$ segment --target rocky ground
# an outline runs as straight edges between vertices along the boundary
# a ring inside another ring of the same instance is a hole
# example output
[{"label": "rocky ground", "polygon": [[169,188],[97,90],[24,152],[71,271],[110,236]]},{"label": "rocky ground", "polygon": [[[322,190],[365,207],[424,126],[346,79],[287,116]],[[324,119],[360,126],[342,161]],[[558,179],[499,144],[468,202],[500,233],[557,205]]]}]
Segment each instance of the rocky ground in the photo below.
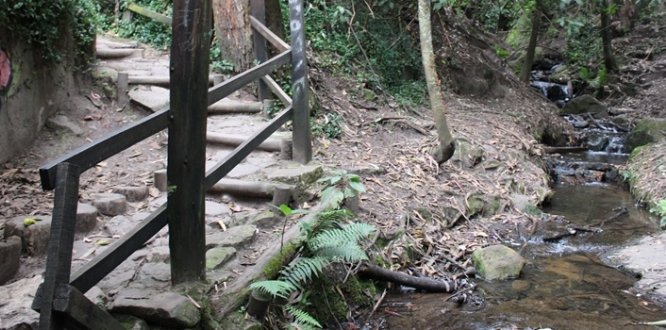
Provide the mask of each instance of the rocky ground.
[{"label": "rocky ground", "polygon": [[[461,88],[480,92],[476,94],[447,93],[447,109],[450,126],[457,141],[457,149],[453,159],[439,167],[429,153],[436,141],[429,109],[400,107],[387,96],[364,92],[365,86],[352,79],[336,77],[319,66],[316,58],[312,60],[311,79],[322,111],[334,111],[344,116],[343,134],[340,139],[317,138],[315,146],[315,160],[328,168],[344,169],[360,174],[368,191],[361,196],[360,220],[374,224],[390,243],[373,253],[376,260],[384,260],[388,266],[412,274],[438,278],[462,278],[471,273],[471,253],[480,247],[532,234],[539,220],[537,207],[550,196],[550,178],[543,160],[545,142],[566,144],[575,142],[568,125],[558,114],[557,108],[528,87],[520,85],[506,68],[483,57],[495,52],[468,44],[460,54],[482,54],[478,57],[460,58],[459,63],[473,67],[483,61],[492,68],[494,79],[490,82],[482,79],[473,86],[461,86],[454,74],[449,85],[453,90]],[[25,219],[50,214],[53,195],[39,188],[38,166],[73,147],[94,139],[109,130],[147,115],[149,111],[136,107],[118,107],[102,87],[82,89],[77,107],[63,119],[53,120],[35,144],[21,156],[3,165],[0,174],[0,232],[7,233],[12,218],[20,216],[19,227]],[[154,185],[152,172],[164,168],[165,135],[157,135],[88,171],[82,178],[81,200],[100,205],[94,195],[128,185],[145,187],[146,198],[129,203],[121,218],[102,214],[94,230],[79,234],[76,259],[87,260],[102,250],[136,220],[134,215],[153,210],[165,197]],[[625,75],[642,79],[634,94],[617,98],[611,110],[626,114],[631,120],[648,117],[664,117],[663,98],[666,93],[666,69],[663,54],[652,48],[652,57],[637,57],[626,65]],[[98,295],[132,300],[138,289],[127,284],[138,278],[162,286],[168,285],[167,240],[163,232],[102,285]],[[637,196],[652,205],[665,197],[666,173],[661,162],[666,146],[662,143],[638,151],[628,166],[634,177],[632,184]],[[269,248],[266,244],[280,234],[272,225],[262,227],[260,216],[253,219],[248,235],[256,239],[242,250],[233,250],[236,256],[228,271],[216,273],[214,289],[222,291],[230,279],[237,278]],[[241,225],[254,210],[263,211],[257,204],[228,196],[216,196],[207,205],[210,230],[222,230],[220,223]],[[19,271],[2,289],[9,295],[17,295],[16,290],[38,284],[44,258],[23,254]],[[276,154],[264,153],[251,157],[237,176],[254,178],[265,174],[264,169],[276,164]],[[451,45],[463,45],[465,34],[453,32],[449,38]],[[220,159],[228,150],[210,152],[211,160]],[[648,279],[655,283],[666,277],[665,273]],[[648,245],[665,238],[656,236],[643,243]],[[212,125],[225,129],[224,121]],[[120,292],[116,289],[124,286],[132,289]],[[645,35],[653,30],[636,30]],[[22,313],[31,313],[24,305]],[[618,48],[625,41],[618,38]],[[0,302],[0,309],[9,307]],[[648,34],[645,41],[652,42]]]}]

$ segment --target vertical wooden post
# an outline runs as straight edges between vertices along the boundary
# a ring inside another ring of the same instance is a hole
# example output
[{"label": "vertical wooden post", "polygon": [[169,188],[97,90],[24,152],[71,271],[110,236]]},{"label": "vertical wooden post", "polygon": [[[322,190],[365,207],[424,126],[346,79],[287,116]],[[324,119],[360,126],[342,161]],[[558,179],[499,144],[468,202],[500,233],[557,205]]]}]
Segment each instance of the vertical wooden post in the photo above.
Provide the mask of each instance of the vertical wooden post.
[{"label": "vertical wooden post", "polygon": [[[268,58],[267,46],[266,41],[258,32],[254,31],[252,33],[254,53],[256,61],[260,63],[265,62]],[[260,22],[265,25],[265,5],[264,0],[250,0],[251,11],[251,15]],[[258,94],[260,101],[271,98],[270,90],[263,80],[259,79],[258,81]]]},{"label": "vertical wooden post", "polygon": [[128,93],[129,89],[129,81],[127,72],[119,72],[117,78],[117,95],[118,107],[123,108],[129,104],[129,97]]},{"label": "vertical wooden post", "polygon": [[209,67],[209,53],[211,17],[211,0],[194,1],[182,0],[175,0],[173,7],[170,86],[170,116],[168,146],[167,188],[168,194],[167,208],[172,284],[205,279],[205,252],[204,187],[205,163],[207,91]]},{"label": "vertical wooden post", "polygon": [[35,299],[42,299],[33,303],[33,308],[40,310],[40,330],[55,329],[64,329],[65,321],[62,317],[55,317],[53,307],[53,302],[57,287],[62,284],[68,284],[70,279],[72,254],[78,198],[79,179],[80,169],[75,165],[68,163],[62,163],[57,166],[55,197],[47,256],[46,269],[44,275],[44,281],[40,288],[41,294],[37,295]]},{"label": "vertical wooden post", "polygon": [[291,37],[292,61],[292,75],[293,107],[294,111],[293,124],[293,159],[301,163],[308,163],[312,158],[311,135],[309,119],[308,91],[307,64],[305,53],[305,37],[303,17],[303,0],[289,0],[289,10]]}]

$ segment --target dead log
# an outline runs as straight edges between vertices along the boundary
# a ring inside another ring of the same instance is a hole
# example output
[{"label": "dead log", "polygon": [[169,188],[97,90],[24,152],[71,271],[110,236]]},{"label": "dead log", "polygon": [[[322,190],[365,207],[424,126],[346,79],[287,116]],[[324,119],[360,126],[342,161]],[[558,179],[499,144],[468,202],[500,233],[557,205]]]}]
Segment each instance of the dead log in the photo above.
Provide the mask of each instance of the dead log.
[{"label": "dead log", "polygon": [[149,18],[154,21],[165,25],[172,26],[172,18],[162,14],[153,11],[142,7],[134,3],[130,3],[127,8],[133,12]]},{"label": "dead log", "polygon": [[111,59],[127,57],[132,55],[137,52],[141,52],[141,49],[129,48],[122,48],[118,49],[112,48],[98,47],[100,48],[96,48],[96,54],[97,58],[102,59]]},{"label": "dead log", "polygon": [[563,147],[544,147],[543,149],[545,154],[552,154],[559,153],[557,154],[566,153],[582,152],[588,150],[588,149],[584,147],[572,146],[567,146]]},{"label": "dead log", "polygon": [[556,242],[564,238],[572,236],[576,236],[578,233],[582,232],[586,232],[597,233],[601,231],[599,228],[595,228],[573,227],[567,227],[565,232],[543,238],[544,243],[545,242]]},{"label": "dead log", "polygon": [[[215,143],[233,146],[237,146],[241,144],[246,141],[249,137],[236,135],[219,133],[212,133],[208,132],[207,135],[207,142],[211,143]],[[260,144],[257,148],[258,149],[271,152],[277,151],[281,151],[282,139],[273,138],[269,138]]]},{"label": "dead log", "polygon": [[457,291],[459,288],[458,282],[449,280],[436,280],[425,277],[417,277],[398,272],[385,269],[365,262],[358,270],[358,275],[364,278],[381,281],[386,281],[402,285],[429,292],[444,292],[449,293]]},{"label": "dead log", "polygon": [[226,99],[223,99],[213,104],[208,107],[208,113],[220,113],[224,114],[229,113],[257,113],[263,110],[262,102],[244,102]]},{"label": "dead log", "polygon": [[292,186],[280,183],[252,181],[248,181],[235,179],[222,179],[211,188],[208,192],[221,193],[228,193],[234,195],[264,198],[273,198],[274,191],[279,190],[283,197],[285,190],[293,190]]},{"label": "dead log", "polygon": [[[133,75],[129,77],[129,84],[137,85],[138,84],[151,85],[166,86],[170,86],[170,76],[151,76]],[[209,83],[211,86],[216,78],[214,74],[209,77]]]}]

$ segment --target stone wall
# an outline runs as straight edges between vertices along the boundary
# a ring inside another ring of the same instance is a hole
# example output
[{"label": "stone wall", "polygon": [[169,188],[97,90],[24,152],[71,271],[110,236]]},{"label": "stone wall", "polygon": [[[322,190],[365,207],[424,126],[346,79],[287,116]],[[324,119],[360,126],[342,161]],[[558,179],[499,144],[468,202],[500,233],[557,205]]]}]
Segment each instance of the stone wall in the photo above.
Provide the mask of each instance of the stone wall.
[{"label": "stone wall", "polygon": [[32,143],[48,117],[58,111],[67,109],[70,91],[74,88],[74,73],[67,69],[68,65],[61,63],[53,63],[47,64],[21,40],[12,40],[12,32],[4,31],[0,27],[0,165],[28,148]]}]

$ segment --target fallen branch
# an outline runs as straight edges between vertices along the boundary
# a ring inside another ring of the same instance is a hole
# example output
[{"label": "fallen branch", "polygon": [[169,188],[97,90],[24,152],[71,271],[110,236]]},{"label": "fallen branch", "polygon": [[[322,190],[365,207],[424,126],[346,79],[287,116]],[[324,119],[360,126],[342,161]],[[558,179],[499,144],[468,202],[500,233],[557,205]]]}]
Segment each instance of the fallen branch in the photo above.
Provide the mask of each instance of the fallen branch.
[{"label": "fallen branch", "polygon": [[412,122],[408,117],[400,116],[384,116],[386,117],[381,117],[374,120],[375,123],[381,123],[387,121],[392,121],[405,124],[419,133],[426,136],[430,136],[430,133],[420,126]]},{"label": "fallen branch", "polygon": [[365,263],[358,269],[358,275],[370,279],[381,281],[386,281],[402,285],[429,292],[454,292],[459,288],[458,281],[443,280],[436,280],[424,277],[417,277],[394,271],[389,270],[370,264]]},{"label": "fallen branch", "polygon": [[597,233],[601,231],[599,228],[595,228],[573,227],[567,227],[566,232],[543,238],[544,243],[545,242],[556,242],[566,237],[574,236],[578,234],[580,232],[588,232]]}]

